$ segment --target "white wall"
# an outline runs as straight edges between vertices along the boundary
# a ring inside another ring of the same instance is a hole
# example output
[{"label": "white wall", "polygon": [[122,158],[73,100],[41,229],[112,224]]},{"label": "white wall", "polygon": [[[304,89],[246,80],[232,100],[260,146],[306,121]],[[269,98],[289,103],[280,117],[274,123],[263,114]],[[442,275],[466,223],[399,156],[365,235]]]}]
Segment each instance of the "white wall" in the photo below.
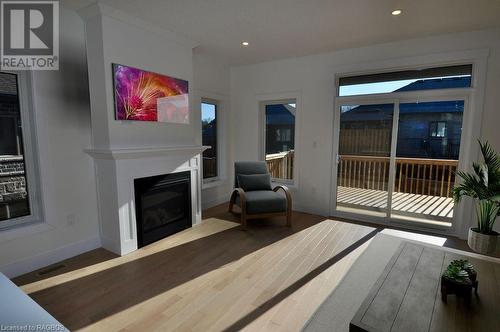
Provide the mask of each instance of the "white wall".
[{"label": "white wall", "polygon": [[[100,3],[96,3],[79,11],[85,21],[91,104],[93,141],[89,153],[95,157],[101,239],[103,247],[116,253],[123,255],[137,249],[133,187],[134,178],[170,173],[188,162],[192,171],[193,203],[197,208],[193,213],[193,224],[201,218],[201,206],[198,202],[201,190],[197,159],[192,160],[201,150],[201,116],[199,107],[195,107],[193,81],[193,64],[192,49],[195,43],[168,31],[160,29],[113,8]],[[188,124],[132,121],[115,121],[115,113],[112,64],[121,64],[185,80],[189,82],[190,120]],[[120,158],[110,153],[121,149],[140,150],[142,153],[129,154],[127,158]],[[189,154],[180,154],[171,156],[182,148],[188,148]],[[163,160],[156,159],[156,165],[151,157],[161,157],[154,153],[160,153]]]},{"label": "white wall", "polygon": [[253,65],[231,68],[231,105],[235,135],[233,135],[235,160],[259,159],[258,130],[258,100],[262,94],[279,95],[290,91],[301,96],[301,104],[297,118],[298,134],[296,145],[298,156],[297,164],[299,176],[297,189],[294,193],[295,206],[302,210],[328,215],[330,204],[331,165],[333,138],[333,116],[335,88],[335,74],[352,64],[361,64],[364,68],[368,62],[385,61],[390,64],[393,59],[402,59],[415,56],[475,49],[489,49],[488,72],[486,80],[485,101],[481,137],[490,141],[500,151],[500,136],[497,128],[500,121],[499,107],[500,101],[500,30],[493,30],[447,35],[396,42],[311,56],[269,62]]},{"label": "white wall", "polygon": [[[44,225],[27,226],[9,231],[3,231],[0,235],[0,271],[12,276],[33,270],[99,246],[96,192],[92,159],[82,151],[90,145],[91,136],[90,125],[90,113],[83,22],[75,12],[61,9],[60,71],[37,71],[33,73],[33,111],[35,116],[44,212]],[[68,217],[74,217],[74,224],[68,223]]]},{"label": "white wall", "polygon": [[[194,88],[193,107],[200,109],[201,98],[210,98],[218,101],[218,122],[219,148],[218,152],[219,162],[219,180],[212,183],[207,183],[203,186],[202,195],[202,205],[204,209],[228,201],[231,192],[232,186],[233,167],[231,162],[232,138],[232,127],[230,124],[231,119],[230,98],[230,68],[216,59],[197,53],[195,49],[193,56],[193,70]],[[199,123],[200,125],[199,130],[201,133],[201,117]]]},{"label": "white wall", "polygon": [[195,145],[201,143],[201,136],[199,132],[199,110],[193,108],[193,103],[191,103],[190,124],[180,124],[132,121],[115,121],[114,97],[112,75],[112,63],[127,65],[189,81],[190,99],[193,93],[192,45],[155,28],[142,26],[124,14],[104,5],[93,5],[81,11],[86,21],[87,55],[89,62],[89,74],[92,109],[93,148],[100,149],[109,149],[143,147],[159,147],[185,145]]}]

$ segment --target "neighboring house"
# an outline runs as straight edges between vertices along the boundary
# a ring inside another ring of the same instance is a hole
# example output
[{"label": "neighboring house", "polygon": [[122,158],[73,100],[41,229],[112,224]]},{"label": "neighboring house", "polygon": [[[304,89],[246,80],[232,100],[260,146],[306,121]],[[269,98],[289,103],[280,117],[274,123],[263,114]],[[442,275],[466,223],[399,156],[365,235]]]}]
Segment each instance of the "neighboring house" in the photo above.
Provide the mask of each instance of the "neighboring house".
[{"label": "neighboring house", "polygon": [[295,109],[292,105],[276,104],[274,105],[266,105],[266,154],[270,154],[293,150],[294,150],[295,134]]},{"label": "neighboring house", "polygon": [[208,146],[212,147],[211,148],[204,151],[204,156],[209,157],[214,157],[216,152],[215,153],[216,147],[216,136],[217,138],[216,131],[216,119],[213,120],[209,122],[204,120],[203,119],[202,126],[202,139],[203,145]]},{"label": "neighboring house", "polygon": [[10,79],[10,75],[2,75],[0,78],[0,108],[0,221],[8,218],[12,215],[25,215],[29,213],[24,165],[22,137],[21,134],[21,122],[17,92],[15,81]]}]

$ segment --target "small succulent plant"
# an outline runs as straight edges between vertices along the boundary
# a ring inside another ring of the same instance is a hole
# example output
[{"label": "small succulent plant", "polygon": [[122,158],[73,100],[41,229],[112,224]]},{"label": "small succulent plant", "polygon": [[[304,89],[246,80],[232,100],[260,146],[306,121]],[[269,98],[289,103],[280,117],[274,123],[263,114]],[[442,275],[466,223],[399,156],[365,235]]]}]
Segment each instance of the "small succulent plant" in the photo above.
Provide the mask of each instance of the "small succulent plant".
[{"label": "small succulent plant", "polygon": [[453,260],[449,265],[443,275],[443,277],[451,281],[456,282],[462,284],[471,284],[472,282],[471,277],[476,274],[473,265],[469,261],[465,260]]}]

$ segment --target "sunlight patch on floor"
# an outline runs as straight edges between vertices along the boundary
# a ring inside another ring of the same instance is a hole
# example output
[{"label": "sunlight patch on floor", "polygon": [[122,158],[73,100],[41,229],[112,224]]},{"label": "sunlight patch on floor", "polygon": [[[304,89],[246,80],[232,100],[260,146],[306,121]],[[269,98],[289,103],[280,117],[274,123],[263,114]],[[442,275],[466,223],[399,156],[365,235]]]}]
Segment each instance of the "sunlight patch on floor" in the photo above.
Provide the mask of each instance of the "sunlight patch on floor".
[{"label": "sunlight patch on floor", "polygon": [[445,243],[447,239],[445,237],[426,235],[416,233],[397,230],[391,229],[385,229],[380,233],[408,239],[418,241],[435,245],[439,246],[443,246]]}]

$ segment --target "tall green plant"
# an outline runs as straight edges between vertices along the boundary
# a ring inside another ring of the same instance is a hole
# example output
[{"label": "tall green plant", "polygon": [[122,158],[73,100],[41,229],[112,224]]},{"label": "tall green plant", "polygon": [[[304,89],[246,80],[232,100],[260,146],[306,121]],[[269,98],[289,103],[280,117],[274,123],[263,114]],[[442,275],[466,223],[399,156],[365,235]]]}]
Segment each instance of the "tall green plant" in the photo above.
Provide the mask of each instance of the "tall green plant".
[{"label": "tall green plant", "polygon": [[453,189],[453,195],[454,199],[457,203],[465,196],[478,200],[477,209],[478,226],[477,228],[480,233],[489,234],[493,232],[493,226],[496,220],[497,216],[500,216],[500,156],[493,149],[488,142],[483,143],[479,141],[483,162],[481,163],[473,162],[473,173],[468,173],[460,170],[456,173],[463,181]]}]

